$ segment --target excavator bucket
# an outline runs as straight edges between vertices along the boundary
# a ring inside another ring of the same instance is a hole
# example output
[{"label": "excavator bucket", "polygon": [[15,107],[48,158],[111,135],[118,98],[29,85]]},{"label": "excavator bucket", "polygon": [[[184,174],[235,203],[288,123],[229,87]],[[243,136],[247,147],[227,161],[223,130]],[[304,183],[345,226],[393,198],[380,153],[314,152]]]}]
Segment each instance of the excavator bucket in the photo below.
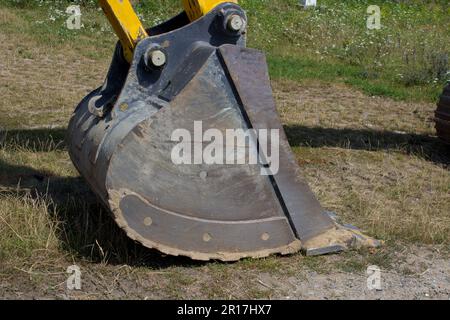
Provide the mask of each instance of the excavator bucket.
[{"label": "excavator bucket", "polygon": [[70,155],[76,167],[130,238],[166,254],[187,256],[194,259],[232,261],[247,257],[264,257],[274,253],[290,254],[303,249],[306,254],[313,255],[340,251],[357,244],[377,245],[376,241],[366,237],[352,228],[338,225],[323,209],[306,183],[302,181],[299,168],[287,140],[274,103],[264,53],[245,47],[246,14],[236,3],[222,3],[195,21],[190,21],[186,12],[163,24],[147,30],[148,35],[137,43],[130,63],[124,57],[122,46],[118,43],[109,72],[103,86],[88,95],[77,107],[69,125]]}]

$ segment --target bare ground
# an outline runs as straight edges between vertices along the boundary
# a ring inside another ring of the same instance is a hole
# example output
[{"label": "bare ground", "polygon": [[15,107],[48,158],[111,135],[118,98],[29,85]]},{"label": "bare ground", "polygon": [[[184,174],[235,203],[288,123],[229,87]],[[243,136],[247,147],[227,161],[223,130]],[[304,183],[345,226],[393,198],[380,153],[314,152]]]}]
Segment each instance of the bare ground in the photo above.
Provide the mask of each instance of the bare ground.
[{"label": "bare ground", "polygon": [[[87,263],[79,263],[82,274],[82,290],[68,290],[66,286],[67,275],[64,269],[72,263],[59,260],[57,265],[45,266],[45,272],[39,271],[43,268],[37,264],[36,268],[20,269],[14,274],[3,276],[0,285],[2,299],[198,299],[251,299],[258,298],[281,299],[439,299],[450,300],[450,266],[448,256],[435,247],[425,246],[414,246],[408,248],[404,247],[393,258],[391,267],[381,269],[381,290],[369,290],[367,286],[368,275],[362,266],[355,267],[348,259],[356,259],[345,254],[319,258],[321,266],[312,261],[305,265],[301,256],[272,258],[282,262],[269,261],[271,265],[287,266],[288,271],[270,267],[251,267],[248,262],[228,265],[191,263],[183,259],[171,259],[165,267],[155,270],[148,266],[134,267],[127,265],[118,265]],[[154,259],[160,262],[165,258],[158,257]]]}]

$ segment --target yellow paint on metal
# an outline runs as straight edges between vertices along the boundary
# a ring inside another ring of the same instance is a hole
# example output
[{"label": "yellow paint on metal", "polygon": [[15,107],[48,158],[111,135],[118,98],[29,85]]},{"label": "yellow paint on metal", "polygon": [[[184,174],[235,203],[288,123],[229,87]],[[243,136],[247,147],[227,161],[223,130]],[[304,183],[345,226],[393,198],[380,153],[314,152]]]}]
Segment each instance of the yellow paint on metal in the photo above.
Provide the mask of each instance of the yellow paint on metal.
[{"label": "yellow paint on metal", "polygon": [[124,56],[128,62],[131,62],[133,57],[133,53],[137,43],[142,39],[148,36],[148,35],[145,29],[134,10],[129,0],[99,0],[100,5],[112,26],[115,32],[118,36],[122,44]]},{"label": "yellow paint on metal", "polygon": [[196,20],[209,12],[213,9],[218,5],[227,2],[238,3],[238,0],[229,0],[225,1],[221,0],[183,0],[183,4],[184,8],[187,13],[190,20],[192,21]]},{"label": "yellow paint on metal", "polygon": [[[148,36],[146,31],[134,10],[129,0],[99,0],[100,5],[121,42],[123,49],[124,56],[128,62],[132,61],[134,49],[140,40]],[[208,13],[218,5],[227,2],[238,3],[238,0],[182,0],[184,8],[188,15],[191,21],[193,21]]]}]

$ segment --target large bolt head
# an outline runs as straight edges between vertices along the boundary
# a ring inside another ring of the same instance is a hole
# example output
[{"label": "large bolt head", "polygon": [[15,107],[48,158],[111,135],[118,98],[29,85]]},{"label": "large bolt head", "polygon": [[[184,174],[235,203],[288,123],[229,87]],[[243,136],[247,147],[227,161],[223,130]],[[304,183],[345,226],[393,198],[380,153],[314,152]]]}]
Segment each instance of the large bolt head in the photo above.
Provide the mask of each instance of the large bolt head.
[{"label": "large bolt head", "polygon": [[246,26],[246,22],[241,16],[237,14],[232,14],[227,20],[227,27],[230,31],[234,32],[238,32],[244,30]]},{"label": "large bolt head", "polygon": [[167,57],[165,52],[158,47],[151,47],[145,52],[144,59],[145,64],[148,69],[158,69],[164,66],[167,62]]},{"label": "large bolt head", "polygon": [[155,67],[161,67],[166,64],[167,59],[165,54],[163,51],[159,50],[155,50],[151,52],[150,53],[149,58],[151,65],[153,65]]}]

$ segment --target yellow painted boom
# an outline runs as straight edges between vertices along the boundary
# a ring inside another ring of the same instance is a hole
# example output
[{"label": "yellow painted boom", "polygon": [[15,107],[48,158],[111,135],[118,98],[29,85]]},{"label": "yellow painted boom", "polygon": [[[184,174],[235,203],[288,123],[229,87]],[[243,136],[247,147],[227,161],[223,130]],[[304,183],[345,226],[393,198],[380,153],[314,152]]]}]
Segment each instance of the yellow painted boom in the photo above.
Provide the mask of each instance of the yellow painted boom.
[{"label": "yellow painted boom", "polygon": [[193,21],[201,17],[209,12],[213,9],[220,4],[228,2],[236,3],[237,4],[239,0],[229,0],[225,1],[221,0],[183,0],[183,4],[184,8],[187,13],[190,20]]},{"label": "yellow painted boom", "polygon": [[[100,5],[121,42],[125,59],[129,62],[132,61],[134,49],[139,41],[148,36],[146,31],[134,10],[129,0],[99,0]],[[183,6],[190,20],[193,21],[203,16],[220,4],[228,2],[237,3],[237,0],[183,0]]]},{"label": "yellow painted boom", "polygon": [[131,62],[136,44],[142,39],[148,36],[148,35],[145,29],[134,10],[129,0],[99,0],[100,5],[121,42],[123,49],[124,56],[128,62]]}]

